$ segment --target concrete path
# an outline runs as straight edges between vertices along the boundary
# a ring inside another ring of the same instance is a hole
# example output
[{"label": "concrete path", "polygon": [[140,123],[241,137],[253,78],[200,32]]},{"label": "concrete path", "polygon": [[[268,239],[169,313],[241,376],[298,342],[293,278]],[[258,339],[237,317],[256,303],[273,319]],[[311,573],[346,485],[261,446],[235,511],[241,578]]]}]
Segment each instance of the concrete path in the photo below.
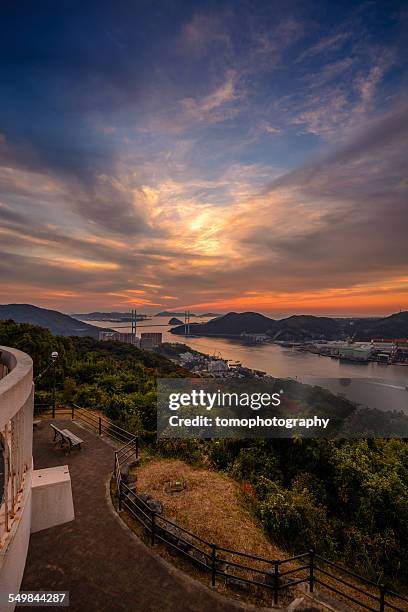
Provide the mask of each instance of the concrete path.
[{"label": "concrete path", "polygon": [[54,447],[49,422],[43,422],[34,434],[34,464],[36,469],[68,464],[71,476],[76,519],[70,523],[42,531],[31,536],[28,556],[21,590],[70,590],[70,612],[109,612],[113,611],[140,612],[218,612],[253,609],[225,599],[170,565],[153,552],[128,530],[114,512],[107,494],[107,484],[113,469],[113,447],[95,434],[70,422],[59,422],[85,440],[82,451],[74,450],[68,456],[59,448]]}]

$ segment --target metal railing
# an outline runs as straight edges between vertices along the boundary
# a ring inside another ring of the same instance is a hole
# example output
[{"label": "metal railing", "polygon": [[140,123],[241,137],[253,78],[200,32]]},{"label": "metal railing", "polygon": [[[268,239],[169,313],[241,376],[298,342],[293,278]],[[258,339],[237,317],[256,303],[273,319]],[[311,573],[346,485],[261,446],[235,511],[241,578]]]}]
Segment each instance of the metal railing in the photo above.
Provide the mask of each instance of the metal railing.
[{"label": "metal railing", "polygon": [[124,475],[125,467],[139,459],[139,438],[114,424],[105,417],[94,413],[88,409],[74,405],[69,408],[58,407],[53,412],[53,417],[62,413],[70,414],[72,419],[78,419],[95,431],[100,435],[108,435],[124,446],[114,452],[114,474],[118,499],[119,511],[125,510],[142,525],[148,535],[151,546],[161,542],[189,560],[193,565],[210,574],[211,586],[215,587],[220,578],[229,586],[244,589],[262,589],[270,593],[275,606],[279,604],[282,593],[299,584],[306,584],[312,595],[317,584],[360,608],[374,612],[406,612],[408,608],[408,598],[360,575],[347,568],[328,559],[312,550],[286,559],[270,559],[231,549],[209,542],[150,508],[147,502],[137,492],[135,486],[129,486]]},{"label": "metal railing", "polygon": [[35,404],[35,413],[38,417],[45,413],[49,413],[52,419],[62,416],[70,416],[72,420],[78,419],[93,430],[97,431],[100,436],[105,435],[110,437],[120,444],[125,444],[131,440],[139,439],[129,432],[115,424],[106,417],[86,408],[73,404],[70,406],[55,406],[52,404]]},{"label": "metal railing", "polygon": [[[328,559],[315,553],[314,582],[322,585],[333,592],[362,607],[373,612],[383,611],[389,609],[399,612],[402,610],[408,610],[408,598],[389,589],[385,585],[377,583],[359,575],[351,570]],[[355,591],[357,595],[345,594],[344,590],[340,590],[330,582],[327,582],[327,578],[336,583],[344,586]],[[356,580],[370,588],[365,589],[355,584],[350,582],[350,578]],[[369,601],[363,602],[356,597],[361,594]],[[346,578],[333,574],[333,569],[339,573],[344,574]],[[404,608],[399,607],[399,602],[401,605],[405,604]],[[322,577],[327,577],[325,581]]]}]

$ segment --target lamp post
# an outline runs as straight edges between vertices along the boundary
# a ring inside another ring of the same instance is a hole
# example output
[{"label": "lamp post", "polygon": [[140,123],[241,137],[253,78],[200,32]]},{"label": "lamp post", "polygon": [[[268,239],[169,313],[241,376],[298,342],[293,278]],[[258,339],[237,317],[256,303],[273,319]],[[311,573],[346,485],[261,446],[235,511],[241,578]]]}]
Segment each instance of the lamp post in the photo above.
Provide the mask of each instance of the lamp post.
[{"label": "lamp post", "polygon": [[57,351],[53,351],[51,355],[52,360],[53,374],[53,403],[52,418],[55,419],[56,401],[56,374],[55,365],[58,358],[58,353]]}]

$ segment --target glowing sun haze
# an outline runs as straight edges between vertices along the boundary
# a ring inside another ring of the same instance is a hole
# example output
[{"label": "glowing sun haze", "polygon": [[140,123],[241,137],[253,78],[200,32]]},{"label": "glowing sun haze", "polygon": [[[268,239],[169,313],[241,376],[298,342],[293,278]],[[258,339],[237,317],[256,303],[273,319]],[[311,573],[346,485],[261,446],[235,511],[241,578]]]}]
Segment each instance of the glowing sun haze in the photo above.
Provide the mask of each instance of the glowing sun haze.
[{"label": "glowing sun haze", "polygon": [[408,153],[407,36],[408,15],[403,2],[284,2],[75,2],[8,3],[0,8],[2,88],[0,103],[0,303],[29,302],[65,312],[136,308],[145,312],[190,308],[196,311],[252,310],[270,313],[383,314],[408,308],[407,235],[408,231],[407,166]]}]

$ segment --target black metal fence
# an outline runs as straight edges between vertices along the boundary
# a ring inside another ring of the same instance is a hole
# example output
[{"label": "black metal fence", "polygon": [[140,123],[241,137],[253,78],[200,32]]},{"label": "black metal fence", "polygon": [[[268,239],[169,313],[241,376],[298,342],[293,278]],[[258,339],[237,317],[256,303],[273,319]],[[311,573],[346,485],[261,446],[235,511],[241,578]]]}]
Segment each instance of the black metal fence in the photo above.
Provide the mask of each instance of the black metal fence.
[{"label": "black metal fence", "polygon": [[71,406],[55,406],[52,404],[35,404],[35,414],[39,416],[45,413],[54,419],[60,416],[70,417],[72,420],[77,419],[95,431],[100,435],[106,435],[110,437],[120,444],[125,444],[131,440],[138,444],[138,438],[124,429],[113,423],[109,419],[102,415],[98,415],[93,411],[79,406],[75,404]]},{"label": "black metal fence", "polygon": [[[139,458],[139,438],[114,424],[108,418],[96,414],[88,409],[74,405],[69,408],[51,406],[53,419],[58,414],[77,419],[100,435],[107,435],[124,446],[114,452],[114,473],[120,511],[126,509],[132,517],[142,525],[149,537],[151,545],[161,542],[187,559],[195,566],[208,573],[213,587],[222,579],[226,585],[246,591],[257,589],[269,592],[274,605],[278,605],[283,593],[292,587],[301,584],[307,584],[310,593],[314,592],[315,586],[318,585],[360,608],[374,612],[408,612],[408,598],[382,585],[361,576],[351,570],[328,559],[312,550],[286,559],[270,559],[222,547],[203,539],[155,511],[128,481],[126,468],[131,464],[137,465]],[[36,411],[41,413],[45,406]]]}]

